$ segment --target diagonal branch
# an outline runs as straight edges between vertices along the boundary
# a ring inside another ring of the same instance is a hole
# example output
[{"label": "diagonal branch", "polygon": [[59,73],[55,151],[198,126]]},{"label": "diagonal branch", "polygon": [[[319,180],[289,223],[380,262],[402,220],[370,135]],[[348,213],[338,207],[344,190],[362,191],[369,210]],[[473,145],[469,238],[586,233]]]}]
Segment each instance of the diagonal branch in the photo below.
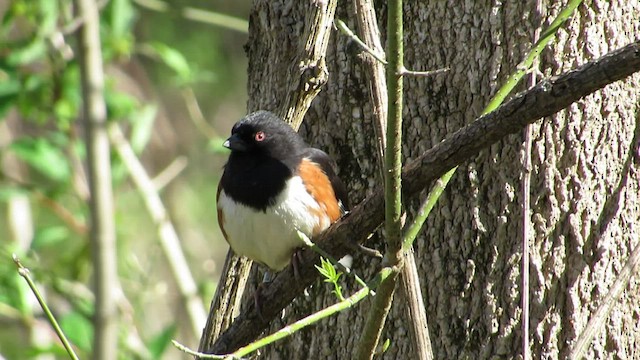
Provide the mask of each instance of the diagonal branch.
[{"label": "diagonal branch", "polygon": [[[543,117],[550,116],[609,84],[627,77],[640,70],[640,41],[637,41],[574,70],[545,80],[529,90],[519,94],[494,111],[477,119],[426,152],[403,168],[403,192],[405,196],[413,196],[451,169],[507,135],[519,132],[527,125]],[[313,265],[318,259],[318,255],[306,249],[302,253],[298,280],[294,281],[293,274],[290,270],[282,271],[261,294],[263,298],[262,318],[258,316],[253,304],[247,304],[246,311],[237,318],[232,325],[207,352],[228,353],[254,340],[268,326],[268,321],[272,319],[299,294],[316,279],[318,274]],[[350,250],[348,243],[354,240],[364,241],[370,232],[381,224],[384,218],[383,191],[377,189],[344,218],[327,230],[316,243],[335,257],[341,257]]]}]

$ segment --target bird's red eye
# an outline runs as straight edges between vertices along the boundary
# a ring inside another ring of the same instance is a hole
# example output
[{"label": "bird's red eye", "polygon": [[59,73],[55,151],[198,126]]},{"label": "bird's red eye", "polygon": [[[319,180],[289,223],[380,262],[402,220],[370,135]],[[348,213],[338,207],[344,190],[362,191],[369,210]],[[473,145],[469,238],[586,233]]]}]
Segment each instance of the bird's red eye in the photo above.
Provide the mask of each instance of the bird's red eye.
[{"label": "bird's red eye", "polygon": [[265,133],[262,131],[260,131],[256,133],[255,136],[254,135],[256,141],[259,142],[263,141],[266,137]]}]

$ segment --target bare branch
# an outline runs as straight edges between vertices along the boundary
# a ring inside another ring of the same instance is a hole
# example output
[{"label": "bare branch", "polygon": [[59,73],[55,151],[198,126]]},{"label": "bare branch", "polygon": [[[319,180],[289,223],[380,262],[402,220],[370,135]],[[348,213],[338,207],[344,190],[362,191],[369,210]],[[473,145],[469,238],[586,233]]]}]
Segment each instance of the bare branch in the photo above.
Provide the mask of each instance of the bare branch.
[{"label": "bare branch", "polygon": [[160,12],[169,12],[170,14],[179,15],[186,19],[195,21],[243,33],[247,33],[248,29],[248,21],[228,15],[205,10],[187,6],[183,7],[172,5],[171,2],[166,2],[159,0],[133,0],[136,4],[144,8]]},{"label": "bare branch", "polygon": [[106,128],[106,106],[103,93],[104,85],[104,72],[102,59],[98,9],[94,0],[77,0],[79,16],[85,20],[79,32],[79,61],[81,69],[84,119],[87,154],[88,181],[90,192],[89,202],[91,217],[90,239],[94,276],[93,280],[95,296],[93,358],[100,360],[117,359],[118,332],[117,323],[117,298],[116,289],[120,287],[118,283],[115,227],[113,197],[111,184],[110,151]]},{"label": "bare branch", "polygon": [[290,72],[287,82],[290,86],[284,106],[280,111],[281,117],[291,124],[294,129],[298,129],[311,103],[328,80],[328,72],[325,61],[326,52],[333,25],[334,16],[337,4],[337,0],[313,1],[315,10],[306,22],[304,49],[298,61],[294,64],[297,68]]}]

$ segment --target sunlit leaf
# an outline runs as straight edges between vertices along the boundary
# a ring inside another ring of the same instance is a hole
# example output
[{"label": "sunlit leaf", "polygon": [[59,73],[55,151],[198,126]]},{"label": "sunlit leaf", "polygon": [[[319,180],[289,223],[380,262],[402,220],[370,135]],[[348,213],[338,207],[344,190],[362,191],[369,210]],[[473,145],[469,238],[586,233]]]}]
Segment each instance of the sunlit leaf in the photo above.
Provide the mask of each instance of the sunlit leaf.
[{"label": "sunlit leaf", "polygon": [[20,48],[14,48],[6,58],[7,62],[12,65],[21,65],[30,63],[35,61],[42,57],[46,54],[46,44],[42,39],[36,38],[24,47]]},{"label": "sunlit leaf", "polygon": [[73,311],[62,317],[59,321],[61,327],[64,333],[70,341],[83,351],[90,351],[93,337],[93,328],[91,322],[84,316],[77,312]]},{"label": "sunlit leaf", "polygon": [[24,161],[44,176],[56,182],[64,182],[68,180],[70,176],[70,172],[69,165],[62,151],[53,145],[47,140],[43,138],[32,138],[24,137],[12,143],[9,148],[19,158]]},{"label": "sunlit leaf", "polygon": [[46,0],[40,0],[38,8],[40,9],[39,16],[39,33],[44,36],[48,36],[52,32],[56,30],[56,26],[58,18],[58,12],[59,6],[56,1]]},{"label": "sunlit leaf", "polygon": [[134,97],[128,94],[121,92],[108,89],[105,94],[105,98],[107,107],[108,119],[119,119],[128,118],[136,109],[138,105],[138,100]]},{"label": "sunlit leaf", "polygon": [[79,115],[82,102],[80,90],[81,88],[79,67],[75,64],[70,64],[64,68],[59,88],[60,88],[60,97],[54,105],[54,110],[57,120],[57,125],[62,129],[68,129],[76,118],[77,119]]},{"label": "sunlit leaf", "polygon": [[32,249],[38,250],[44,247],[50,247],[58,245],[63,243],[70,235],[70,230],[65,226],[49,226],[39,228],[34,237],[34,239],[31,245]]},{"label": "sunlit leaf", "polygon": [[[10,260],[8,261],[0,261],[0,301],[8,306],[23,316],[27,316],[31,315],[31,292],[26,282],[19,275],[13,262]],[[17,253],[20,257],[23,253],[15,243],[4,244],[0,248],[0,256],[4,259],[11,259],[11,254]]]},{"label": "sunlit leaf", "polygon": [[155,42],[147,44],[151,47],[162,62],[176,73],[181,81],[186,81],[190,80],[192,72],[191,68],[188,62],[181,52],[162,43]]},{"label": "sunlit leaf", "polygon": [[20,187],[8,185],[3,183],[0,183],[0,202],[5,202],[16,196],[23,196],[29,194],[28,190],[25,189]]},{"label": "sunlit leaf", "polygon": [[382,347],[382,353],[386,352],[390,346],[391,345],[391,341],[388,337],[383,344]]},{"label": "sunlit leaf", "polygon": [[54,355],[59,356],[56,358],[62,358],[60,359],[68,358],[68,353],[61,344],[53,344],[49,346],[33,346],[26,349],[26,355],[30,358],[35,358],[41,355],[49,356]]},{"label": "sunlit leaf", "polygon": [[135,9],[130,0],[111,0],[111,8],[110,17],[112,32],[114,36],[119,37],[130,35],[132,25],[135,18]]},{"label": "sunlit leaf", "polygon": [[176,325],[172,324],[164,329],[158,334],[151,339],[148,344],[148,349],[151,354],[153,359],[160,359],[170,343],[175,333],[176,329]]},{"label": "sunlit leaf", "polygon": [[21,86],[20,81],[16,78],[3,71],[0,71],[0,99],[8,96],[12,96],[18,94],[20,90]]},{"label": "sunlit leaf", "polygon": [[130,121],[132,125],[130,142],[132,147],[136,153],[141,153],[146,146],[151,136],[154,122],[157,112],[157,105],[147,105],[132,115]]}]

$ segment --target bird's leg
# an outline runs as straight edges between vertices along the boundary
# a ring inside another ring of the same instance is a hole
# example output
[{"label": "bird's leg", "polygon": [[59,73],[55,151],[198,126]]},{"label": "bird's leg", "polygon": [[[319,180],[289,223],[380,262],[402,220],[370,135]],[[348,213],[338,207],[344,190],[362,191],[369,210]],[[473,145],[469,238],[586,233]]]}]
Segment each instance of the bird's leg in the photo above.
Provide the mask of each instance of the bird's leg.
[{"label": "bird's leg", "polygon": [[296,248],[292,254],[291,263],[295,281],[299,282],[301,278],[299,269],[301,260],[301,253],[303,249],[301,248]]},{"label": "bird's leg", "polygon": [[263,322],[267,322],[262,313],[262,305],[260,299],[261,293],[266,285],[272,282],[275,274],[268,270],[266,270],[263,275],[263,279],[261,283],[256,287],[254,294],[254,303],[258,316]]}]

